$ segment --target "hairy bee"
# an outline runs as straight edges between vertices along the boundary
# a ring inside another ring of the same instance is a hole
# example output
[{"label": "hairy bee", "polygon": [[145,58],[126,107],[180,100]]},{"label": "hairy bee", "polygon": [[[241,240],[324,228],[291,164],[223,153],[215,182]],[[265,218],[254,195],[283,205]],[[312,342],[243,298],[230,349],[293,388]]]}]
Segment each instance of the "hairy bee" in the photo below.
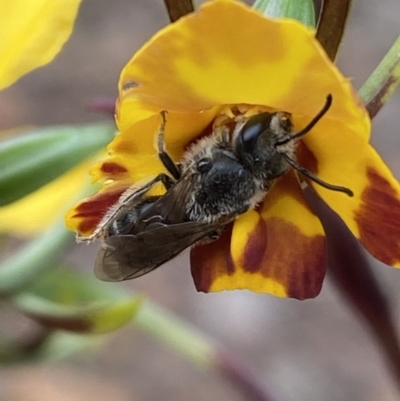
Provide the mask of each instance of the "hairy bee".
[{"label": "hairy bee", "polygon": [[[163,173],[139,189],[132,187],[122,195],[118,204],[109,210],[90,239],[101,237],[104,241],[95,263],[95,273],[98,278],[107,281],[119,281],[135,278],[147,273],[171,259],[188,247],[201,241],[211,241],[217,239],[222,229],[230,222],[262,201],[276,180],[292,168],[324,187],[353,196],[349,189],[325,183],[309,171],[297,164],[295,154],[298,139],[309,131],[330,108],[332,98],[329,94],[323,108],[303,130],[295,133],[289,112],[265,112],[246,119],[230,120],[215,127],[212,134],[199,140],[185,154],[179,165],[175,164],[166,151],[163,138],[165,123],[165,112],[162,113],[163,121],[158,137],[158,155],[171,176]],[[163,182],[167,192],[162,196],[148,197],[147,193],[157,182]]]}]

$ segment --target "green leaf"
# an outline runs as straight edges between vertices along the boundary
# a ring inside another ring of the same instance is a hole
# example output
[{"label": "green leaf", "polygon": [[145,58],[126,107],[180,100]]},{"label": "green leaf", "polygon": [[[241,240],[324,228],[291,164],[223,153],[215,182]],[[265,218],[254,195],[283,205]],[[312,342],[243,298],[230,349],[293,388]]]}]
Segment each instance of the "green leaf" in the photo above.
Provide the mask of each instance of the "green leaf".
[{"label": "green leaf", "polygon": [[136,313],[142,302],[142,297],[129,298],[118,296],[111,284],[104,283],[86,275],[67,268],[60,268],[40,279],[28,292],[17,295],[12,298],[13,303],[21,312],[50,329],[60,329],[80,333],[89,333],[96,334],[110,332],[129,323]]},{"label": "green leaf", "polygon": [[290,18],[295,19],[307,26],[315,28],[315,12],[313,0],[256,0],[253,6],[253,8],[257,9],[267,16],[274,18]]},{"label": "green leaf", "polygon": [[33,338],[31,343],[26,343],[20,344],[14,341],[7,339],[0,339],[0,365],[10,365],[19,363],[51,361],[52,362],[64,359],[74,354],[88,350],[92,350],[101,345],[104,341],[105,337],[90,335],[83,335],[62,331],[46,331],[37,338]]},{"label": "green leaf", "polygon": [[0,263],[0,294],[3,295],[15,293],[30,284],[36,279],[49,270],[54,268],[55,263],[65,250],[66,247],[73,242],[74,237],[72,233],[66,229],[63,221],[60,221],[48,230],[42,235],[29,243],[8,259]]},{"label": "green leaf", "polygon": [[0,206],[4,206],[25,196],[58,177],[82,161],[105,147],[112,139],[116,130],[112,123],[97,123],[84,126],[59,126],[43,128],[6,139],[0,142]]},{"label": "green leaf", "polygon": [[371,118],[372,118],[378,113],[381,108],[389,99],[400,82],[400,37],[398,37],[394,44],[374,71],[361,88],[359,92],[360,96],[364,102]]},{"label": "green leaf", "polygon": [[51,333],[47,339],[40,348],[37,349],[35,353],[31,354],[29,360],[32,361],[41,361],[52,362],[62,360],[75,354],[84,351],[92,350],[98,347],[103,343],[105,338],[93,335],[83,335],[62,331],[57,331],[52,333]]}]

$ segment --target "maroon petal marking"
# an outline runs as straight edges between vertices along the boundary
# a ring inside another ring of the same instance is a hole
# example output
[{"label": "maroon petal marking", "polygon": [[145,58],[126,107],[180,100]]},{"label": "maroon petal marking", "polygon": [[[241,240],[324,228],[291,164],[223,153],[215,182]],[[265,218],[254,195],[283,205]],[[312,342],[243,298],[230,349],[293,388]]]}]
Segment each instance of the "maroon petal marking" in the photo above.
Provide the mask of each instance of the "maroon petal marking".
[{"label": "maroon petal marking", "polygon": [[359,210],[355,214],[355,220],[359,228],[361,242],[372,255],[379,260],[388,265],[392,265],[399,264],[400,260],[400,201],[395,190],[386,179],[381,176],[376,170],[370,167],[367,171],[367,176],[370,183],[361,195],[362,204]]},{"label": "maroon petal marking", "polygon": [[327,260],[325,238],[322,234],[312,237],[307,237],[293,224],[278,218],[271,218],[266,221],[260,219],[254,231],[250,234],[241,263],[243,269],[252,272],[256,272],[279,283],[284,286],[288,297],[303,299],[316,297],[320,292],[326,269]]},{"label": "maroon petal marking", "polygon": [[123,174],[128,172],[128,170],[123,166],[115,162],[103,162],[100,168],[101,171],[109,176],[114,176]]},{"label": "maroon petal marking", "polygon": [[252,273],[257,272],[261,270],[263,265],[263,259],[267,249],[267,227],[264,220],[260,219],[257,225],[253,231],[249,234],[246,247],[245,248],[243,256],[243,265],[244,269]]},{"label": "maroon petal marking", "polygon": [[303,141],[300,141],[297,150],[296,149],[296,154],[299,164],[315,174],[318,174],[318,163],[317,159],[314,154],[310,151]]},{"label": "maroon petal marking", "polygon": [[218,240],[204,245],[195,246],[191,251],[190,257],[191,271],[195,285],[197,290],[205,293],[209,292],[211,285],[217,277],[223,274],[233,274],[235,268],[230,251],[230,246],[233,224],[232,222],[222,233]]},{"label": "maroon petal marking", "polygon": [[72,217],[80,220],[78,227],[79,232],[84,234],[92,232],[97,226],[107,211],[112,205],[116,203],[126,188],[122,189],[120,188],[112,192],[105,192],[97,194],[85,201],[80,204],[76,207],[76,212]]}]

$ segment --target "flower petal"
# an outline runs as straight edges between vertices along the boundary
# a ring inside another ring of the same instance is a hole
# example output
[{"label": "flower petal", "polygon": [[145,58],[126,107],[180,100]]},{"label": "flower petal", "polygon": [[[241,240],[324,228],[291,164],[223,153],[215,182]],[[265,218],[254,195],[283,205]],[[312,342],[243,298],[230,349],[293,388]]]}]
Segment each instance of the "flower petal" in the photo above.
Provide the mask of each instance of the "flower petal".
[{"label": "flower petal", "polygon": [[60,50],[71,34],[81,0],[59,0],[55,1],[41,0],[0,0],[2,35],[2,39],[0,43],[0,90],[12,84],[23,75],[34,69],[50,62]]},{"label": "flower petal", "polygon": [[40,233],[53,223],[61,216],[64,211],[64,207],[72,200],[77,198],[88,184],[87,175],[88,168],[93,164],[93,158],[90,158],[48,184],[42,187],[38,190],[15,202],[4,207],[0,207],[0,232],[5,232],[22,237],[35,235]]},{"label": "flower petal", "polygon": [[199,246],[193,249],[191,255],[192,273],[197,289],[204,292],[239,289],[249,289],[256,292],[266,292],[279,296],[285,296],[303,299],[317,296],[320,291],[326,267],[326,258],[325,239],[322,227],[318,219],[309,208],[293,173],[289,173],[278,182],[269,193],[259,211],[250,211],[236,220],[231,233],[228,229],[218,241],[207,245]]},{"label": "flower petal", "polygon": [[[165,172],[165,168],[159,159],[156,148],[156,140],[162,121],[161,116],[158,112],[156,115],[136,123],[117,135],[108,147],[108,157],[92,169],[91,173],[95,182],[101,179],[122,180],[127,180],[132,184],[154,175]],[[192,141],[206,129],[212,121],[216,114],[216,109],[205,112],[185,114],[168,113],[164,136],[168,152],[175,161],[179,162],[183,154]],[[130,112],[135,113],[134,108]]]},{"label": "flower petal", "polygon": [[[369,124],[367,115],[350,84],[330,61],[314,37],[314,31],[293,20],[274,20],[266,18],[258,12],[239,2],[228,0],[216,0],[206,4],[196,13],[187,16],[161,30],[132,58],[122,72],[119,85],[120,93],[119,103],[122,111],[125,103],[134,103],[139,108],[137,118],[146,111],[151,114],[161,110],[189,113],[209,109],[217,105],[245,103],[272,107],[276,109],[307,116],[314,116],[322,106],[326,96],[331,93],[335,102],[329,112],[329,118],[345,121],[362,135],[369,136]],[[118,118],[119,125],[126,127],[137,121],[135,114],[121,112]]]},{"label": "flower petal", "polygon": [[299,162],[308,168],[328,183],[347,187],[354,192],[354,197],[349,197],[342,193],[328,190],[312,183],[311,184],[327,204],[341,217],[352,232],[363,244],[374,257],[389,265],[400,266],[400,185],[372,146],[363,138],[347,130],[338,120],[335,124],[322,120],[304,140],[307,150],[306,155],[302,150],[299,154]]},{"label": "flower petal", "polygon": [[83,200],[73,208],[69,210],[65,217],[65,222],[68,229],[78,232],[82,236],[89,236],[94,231],[110,207],[116,203],[122,194],[129,186],[128,183],[123,183],[110,184],[105,186],[97,193]]}]

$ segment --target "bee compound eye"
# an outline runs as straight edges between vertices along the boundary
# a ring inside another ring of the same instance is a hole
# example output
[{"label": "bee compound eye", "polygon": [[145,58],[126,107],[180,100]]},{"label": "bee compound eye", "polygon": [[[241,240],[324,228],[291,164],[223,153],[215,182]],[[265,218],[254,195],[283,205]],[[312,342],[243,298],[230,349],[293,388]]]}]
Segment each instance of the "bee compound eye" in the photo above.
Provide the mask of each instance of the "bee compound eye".
[{"label": "bee compound eye", "polygon": [[198,172],[203,173],[205,173],[209,171],[212,167],[212,160],[209,158],[203,158],[198,162],[196,167],[197,167]]},{"label": "bee compound eye", "polygon": [[261,135],[262,131],[262,126],[260,122],[258,121],[250,121],[246,127],[245,125],[245,127],[241,133],[241,135],[243,142],[249,144],[253,144],[258,138]]},{"label": "bee compound eye", "polygon": [[261,113],[251,117],[249,119],[242,128],[238,136],[237,143],[236,145],[239,152],[250,153],[257,147],[257,143],[258,139],[269,127],[271,120],[272,113]]}]

